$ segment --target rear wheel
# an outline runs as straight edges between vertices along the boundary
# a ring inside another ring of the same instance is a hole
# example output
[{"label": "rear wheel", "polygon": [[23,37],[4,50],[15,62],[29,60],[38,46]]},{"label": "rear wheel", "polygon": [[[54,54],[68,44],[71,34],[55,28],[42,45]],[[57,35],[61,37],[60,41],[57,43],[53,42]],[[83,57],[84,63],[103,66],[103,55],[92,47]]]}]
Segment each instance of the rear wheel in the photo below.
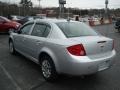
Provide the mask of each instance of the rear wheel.
[{"label": "rear wheel", "polygon": [[9,42],[9,50],[11,54],[15,54],[16,50],[15,52],[13,41],[11,39]]},{"label": "rear wheel", "polygon": [[45,55],[41,57],[41,62],[40,63],[42,75],[45,79],[46,80],[52,82],[56,80],[58,75],[57,74],[55,67],[55,66],[52,60],[48,55]]}]

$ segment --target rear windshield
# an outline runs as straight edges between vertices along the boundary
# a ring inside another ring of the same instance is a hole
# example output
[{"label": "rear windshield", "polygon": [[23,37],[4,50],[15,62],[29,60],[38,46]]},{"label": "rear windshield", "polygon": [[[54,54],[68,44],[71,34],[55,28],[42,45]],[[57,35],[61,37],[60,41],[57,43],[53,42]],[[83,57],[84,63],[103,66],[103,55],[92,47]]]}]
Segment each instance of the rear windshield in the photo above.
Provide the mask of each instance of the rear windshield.
[{"label": "rear windshield", "polygon": [[76,22],[59,22],[55,24],[57,24],[57,25],[62,31],[65,35],[66,37],[71,38],[69,37],[74,37],[87,36],[95,36],[99,34],[96,32],[91,28],[85,24],[84,23]]}]

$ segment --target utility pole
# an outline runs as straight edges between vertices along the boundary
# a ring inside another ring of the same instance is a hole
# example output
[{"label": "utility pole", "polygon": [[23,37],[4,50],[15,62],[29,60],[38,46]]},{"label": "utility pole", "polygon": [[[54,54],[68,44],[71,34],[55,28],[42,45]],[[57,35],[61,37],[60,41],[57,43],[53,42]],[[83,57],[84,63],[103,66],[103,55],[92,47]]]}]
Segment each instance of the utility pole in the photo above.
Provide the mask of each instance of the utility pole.
[{"label": "utility pole", "polygon": [[8,14],[10,14],[10,0],[8,2]]},{"label": "utility pole", "polygon": [[[105,0],[105,18],[108,19],[108,7],[109,1],[107,0]],[[106,26],[106,36],[108,36],[109,32],[108,26]]]},{"label": "utility pole", "polygon": [[31,14],[31,12],[33,4],[31,0],[29,0],[29,14]]},{"label": "utility pole", "polygon": [[40,9],[41,9],[41,5],[40,4],[41,0],[38,0],[39,2],[39,10],[41,14],[42,12]]},{"label": "utility pole", "polygon": [[21,14],[21,8],[20,10],[21,6],[19,4],[18,8],[19,12],[19,17]]},{"label": "utility pole", "polygon": [[66,0],[59,0],[59,18],[63,18],[64,16],[64,5],[66,4]]},{"label": "utility pole", "polygon": [[108,7],[109,1],[107,0],[105,0],[105,18],[108,18]]}]

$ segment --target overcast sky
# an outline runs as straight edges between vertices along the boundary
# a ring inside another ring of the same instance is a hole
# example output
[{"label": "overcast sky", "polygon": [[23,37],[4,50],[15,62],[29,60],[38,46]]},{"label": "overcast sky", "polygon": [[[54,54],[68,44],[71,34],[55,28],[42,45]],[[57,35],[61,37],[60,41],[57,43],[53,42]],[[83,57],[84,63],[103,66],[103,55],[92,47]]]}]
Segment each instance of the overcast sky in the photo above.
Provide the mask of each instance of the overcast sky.
[{"label": "overcast sky", "polygon": [[[64,6],[68,7],[72,7],[84,9],[87,9],[100,8],[98,9],[103,8],[105,7],[105,0],[66,0],[67,4]],[[55,7],[53,6],[58,7],[58,0],[41,0],[41,6],[44,7]],[[120,0],[109,0],[109,8],[120,8]],[[1,1],[2,1],[6,2],[4,1],[9,2],[10,1],[12,3],[17,3],[21,1],[19,0],[0,0]],[[38,0],[31,0],[35,6],[38,6]]]}]

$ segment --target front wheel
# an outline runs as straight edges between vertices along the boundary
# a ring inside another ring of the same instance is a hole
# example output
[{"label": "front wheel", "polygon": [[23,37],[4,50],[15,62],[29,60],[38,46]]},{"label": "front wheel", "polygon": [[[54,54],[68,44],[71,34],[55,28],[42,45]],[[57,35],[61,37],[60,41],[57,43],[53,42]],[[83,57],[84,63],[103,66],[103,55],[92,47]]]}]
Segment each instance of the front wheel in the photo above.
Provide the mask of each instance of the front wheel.
[{"label": "front wheel", "polygon": [[119,34],[120,32],[120,27],[118,30]]},{"label": "front wheel", "polygon": [[45,79],[46,80],[52,82],[56,80],[58,75],[57,74],[55,67],[55,66],[52,60],[48,55],[45,55],[41,57],[41,63],[40,63],[42,75]]},{"label": "front wheel", "polygon": [[10,40],[9,45],[9,50],[11,54],[15,54],[15,51],[13,41]]}]

